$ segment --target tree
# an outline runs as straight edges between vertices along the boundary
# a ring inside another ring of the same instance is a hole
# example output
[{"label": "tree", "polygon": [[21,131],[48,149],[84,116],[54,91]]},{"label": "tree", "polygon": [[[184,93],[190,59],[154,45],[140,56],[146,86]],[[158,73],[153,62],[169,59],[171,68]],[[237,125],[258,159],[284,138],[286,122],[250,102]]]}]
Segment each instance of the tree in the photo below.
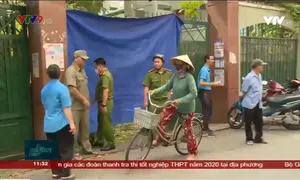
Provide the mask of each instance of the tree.
[{"label": "tree", "polygon": [[78,10],[91,13],[98,14],[101,10],[103,6],[103,1],[105,0],[97,0],[89,1],[71,0],[66,0],[67,8],[71,9]]},{"label": "tree", "polygon": [[282,3],[284,4],[279,4],[279,6],[284,8],[287,14],[288,13],[290,15],[295,26],[299,28],[300,26],[300,4],[292,3]]},{"label": "tree", "polygon": [[200,17],[200,11],[199,11],[203,5],[204,4],[203,1],[190,1],[188,2],[183,2],[180,4],[181,8],[185,11],[184,14],[190,18],[194,19],[195,18]]}]

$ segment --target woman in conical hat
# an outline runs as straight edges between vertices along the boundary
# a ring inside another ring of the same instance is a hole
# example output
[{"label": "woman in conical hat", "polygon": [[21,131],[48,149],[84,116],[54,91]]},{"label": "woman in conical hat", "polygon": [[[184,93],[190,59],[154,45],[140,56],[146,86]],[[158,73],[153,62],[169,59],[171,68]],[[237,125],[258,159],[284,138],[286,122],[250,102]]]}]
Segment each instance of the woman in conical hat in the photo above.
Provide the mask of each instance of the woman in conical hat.
[{"label": "woman in conical hat", "polygon": [[[163,86],[159,88],[149,92],[152,95],[157,93],[161,93],[167,91],[173,90],[173,95],[175,99],[172,105],[165,107],[161,117],[159,125],[165,132],[167,123],[178,113],[180,117],[183,121],[184,131],[188,146],[189,155],[187,159],[190,160],[195,160],[197,153],[197,148],[195,135],[193,134],[192,127],[192,121],[194,117],[195,105],[195,100],[197,97],[197,89],[196,84],[194,78],[192,74],[195,70],[195,69],[191,61],[187,55],[182,55],[170,59],[170,63],[175,67],[176,71],[168,82]],[[161,142],[161,138],[159,138],[153,142],[153,145],[157,145]]]}]

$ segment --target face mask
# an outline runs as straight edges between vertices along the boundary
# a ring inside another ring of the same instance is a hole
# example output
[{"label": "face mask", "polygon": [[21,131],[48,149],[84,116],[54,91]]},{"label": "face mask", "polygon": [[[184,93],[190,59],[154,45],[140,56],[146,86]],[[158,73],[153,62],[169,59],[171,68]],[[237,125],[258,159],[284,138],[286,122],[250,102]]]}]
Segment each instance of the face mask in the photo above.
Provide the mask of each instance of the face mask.
[{"label": "face mask", "polygon": [[183,67],[183,65],[181,64],[175,64],[175,67],[177,71],[181,70]]}]

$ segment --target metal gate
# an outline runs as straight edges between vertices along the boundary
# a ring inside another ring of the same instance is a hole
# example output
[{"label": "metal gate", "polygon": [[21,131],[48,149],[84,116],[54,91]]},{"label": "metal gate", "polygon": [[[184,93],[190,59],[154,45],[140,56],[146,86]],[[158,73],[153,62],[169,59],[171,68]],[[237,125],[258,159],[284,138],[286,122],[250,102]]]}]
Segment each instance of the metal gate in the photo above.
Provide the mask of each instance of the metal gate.
[{"label": "metal gate", "polygon": [[33,126],[31,112],[30,74],[29,67],[30,67],[29,63],[27,31],[25,25],[20,25],[17,21],[17,15],[26,15],[26,11],[25,7],[0,4],[0,22],[1,26],[0,33],[0,159],[17,159],[23,157],[24,144],[24,140],[29,140],[33,138]]},{"label": "metal gate", "polygon": [[259,58],[268,63],[263,72],[262,76],[264,80],[273,79],[281,83],[286,83],[286,78],[296,78],[297,51],[297,40],[295,37],[295,31],[287,28],[283,26],[275,25],[266,25],[264,22],[263,24],[259,24],[248,27],[241,30],[241,34],[242,36],[240,40],[241,46],[240,50],[241,68],[241,77],[245,76],[251,69],[250,64],[253,59]]},{"label": "metal gate", "polygon": [[281,83],[285,83],[287,78],[296,78],[297,51],[297,39],[291,39],[277,38],[279,39],[271,38],[265,38],[245,37],[241,37],[241,77],[245,76],[251,69],[250,64],[251,60],[256,59],[254,58],[259,58],[268,63],[262,75],[264,80],[273,79]]}]

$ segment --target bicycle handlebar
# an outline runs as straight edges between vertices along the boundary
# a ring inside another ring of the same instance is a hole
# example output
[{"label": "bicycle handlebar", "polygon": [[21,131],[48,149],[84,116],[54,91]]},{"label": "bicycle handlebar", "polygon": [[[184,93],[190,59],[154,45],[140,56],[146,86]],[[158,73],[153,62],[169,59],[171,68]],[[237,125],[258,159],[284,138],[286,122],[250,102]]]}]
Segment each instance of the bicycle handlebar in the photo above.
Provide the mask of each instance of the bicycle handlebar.
[{"label": "bicycle handlebar", "polygon": [[154,104],[151,100],[151,96],[149,92],[148,94],[148,99],[150,104],[156,108],[160,109],[172,104],[173,101],[168,101],[164,103],[164,104],[160,106],[156,104]]}]

